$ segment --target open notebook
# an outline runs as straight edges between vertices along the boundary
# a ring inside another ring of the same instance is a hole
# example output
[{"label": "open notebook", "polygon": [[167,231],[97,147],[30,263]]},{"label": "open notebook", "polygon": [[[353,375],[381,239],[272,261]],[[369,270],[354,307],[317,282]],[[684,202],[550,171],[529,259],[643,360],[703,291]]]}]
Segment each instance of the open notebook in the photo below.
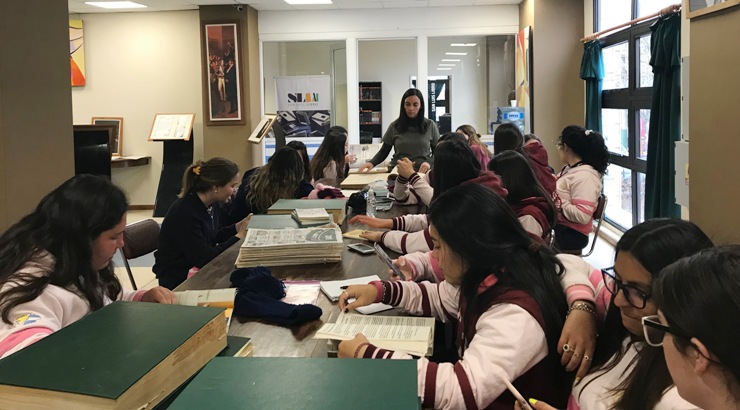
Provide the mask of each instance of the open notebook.
[{"label": "open notebook", "polygon": [[[361,284],[367,284],[373,281],[378,281],[381,279],[376,275],[343,280],[329,281],[321,281],[320,286],[322,291],[331,301],[336,302],[343,291],[342,287],[345,286]],[[358,308],[357,311],[363,314],[371,314],[387,310],[392,309],[392,306],[380,303],[376,303]]]}]

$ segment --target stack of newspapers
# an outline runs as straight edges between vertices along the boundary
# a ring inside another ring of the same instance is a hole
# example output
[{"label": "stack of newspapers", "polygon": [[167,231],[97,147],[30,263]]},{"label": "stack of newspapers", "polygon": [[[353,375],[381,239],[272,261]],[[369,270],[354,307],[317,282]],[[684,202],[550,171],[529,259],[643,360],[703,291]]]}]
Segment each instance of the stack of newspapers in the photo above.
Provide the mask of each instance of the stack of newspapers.
[{"label": "stack of newspapers", "polygon": [[338,225],[332,223],[328,226],[307,228],[267,229],[248,229],[246,238],[240,248],[236,263],[236,268],[264,266],[282,266],[340,262],[342,257],[343,249],[342,233]]}]

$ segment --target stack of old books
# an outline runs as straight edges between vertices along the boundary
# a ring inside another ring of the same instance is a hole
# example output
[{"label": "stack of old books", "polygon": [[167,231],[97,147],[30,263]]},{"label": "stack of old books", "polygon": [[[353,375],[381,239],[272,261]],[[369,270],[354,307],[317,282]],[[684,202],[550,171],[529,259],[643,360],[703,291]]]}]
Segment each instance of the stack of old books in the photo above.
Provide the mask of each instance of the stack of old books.
[{"label": "stack of old books", "polygon": [[338,225],[332,223],[328,226],[308,228],[262,229],[252,228],[250,223],[245,240],[242,244],[235,264],[237,268],[264,266],[280,266],[340,262],[343,251],[342,233]]}]

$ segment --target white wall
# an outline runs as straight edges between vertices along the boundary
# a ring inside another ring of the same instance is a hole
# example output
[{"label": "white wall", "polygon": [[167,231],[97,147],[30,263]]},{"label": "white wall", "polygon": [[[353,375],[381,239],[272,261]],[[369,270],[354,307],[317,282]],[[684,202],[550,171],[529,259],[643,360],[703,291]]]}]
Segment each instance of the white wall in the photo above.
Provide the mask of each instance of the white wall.
[{"label": "white wall", "polygon": [[203,156],[203,142],[200,31],[198,11],[144,13],[113,13],[70,15],[70,19],[83,19],[86,68],[86,86],[72,88],[74,124],[89,124],[92,116],[108,116],[123,117],[123,156],[152,156],[151,163],[145,166],[112,170],[113,181],[127,191],[131,205],[154,205],[162,163],[162,142],[147,142],[155,113],[195,113],[194,136],[195,160]]},{"label": "white wall", "polygon": [[[412,39],[400,39],[396,40],[377,40],[359,41],[358,50],[359,82],[378,81],[382,82],[382,134],[387,129],[391,122],[398,118],[400,107],[400,102],[404,92],[410,88],[410,77],[415,76],[417,71],[416,52],[416,41]],[[425,105],[429,102],[425,99]]]}]

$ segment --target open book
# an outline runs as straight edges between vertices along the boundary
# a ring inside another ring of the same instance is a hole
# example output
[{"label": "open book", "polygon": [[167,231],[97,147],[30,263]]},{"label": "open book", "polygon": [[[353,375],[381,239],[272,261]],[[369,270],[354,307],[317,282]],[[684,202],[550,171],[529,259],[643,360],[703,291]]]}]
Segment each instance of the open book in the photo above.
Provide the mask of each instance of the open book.
[{"label": "open book", "polygon": [[[381,279],[376,275],[367,276],[343,280],[327,281],[321,281],[320,286],[322,291],[331,301],[336,302],[346,286],[358,284],[367,284],[373,281],[378,281]],[[387,310],[392,309],[391,305],[380,303],[374,303],[355,309],[360,313],[367,315]]]},{"label": "open book", "polygon": [[[354,154],[357,158],[355,162],[349,164],[350,166],[350,172],[355,171],[367,162],[369,162],[380,150],[382,146],[382,142],[381,144],[350,144],[348,151],[350,154]],[[384,162],[375,167],[370,171],[375,173],[380,172],[389,172],[385,162]]]},{"label": "open book", "polygon": [[372,344],[383,349],[403,351],[416,356],[430,356],[433,350],[434,330],[435,319],[430,317],[392,316],[367,316],[341,313],[335,323],[327,323],[318,330],[314,337],[316,339],[327,339],[335,341],[350,340],[358,333],[364,334]]}]

